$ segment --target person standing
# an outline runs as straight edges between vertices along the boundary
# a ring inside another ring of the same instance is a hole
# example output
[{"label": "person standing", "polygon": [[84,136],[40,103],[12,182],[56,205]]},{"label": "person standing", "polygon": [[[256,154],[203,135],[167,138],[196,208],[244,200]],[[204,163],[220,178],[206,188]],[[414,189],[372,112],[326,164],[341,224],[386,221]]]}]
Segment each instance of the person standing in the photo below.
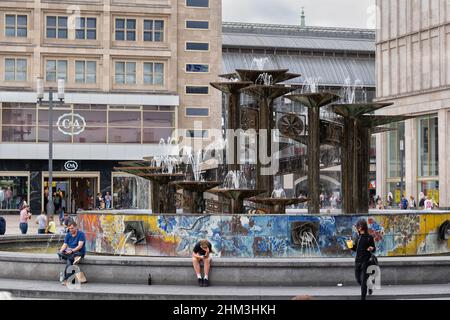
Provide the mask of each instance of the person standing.
[{"label": "person standing", "polygon": [[428,210],[426,211],[432,210],[434,206],[430,196],[427,196],[426,200],[424,202],[424,210]]},{"label": "person standing", "polygon": [[389,192],[387,198],[387,206],[390,208],[392,208],[393,202],[393,196],[392,192]]},{"label": "person standing", "polygon": [[425,205],[424,203],[426,199],[425,200],[425,196],[423,192],[420,192],[419,197],[419,208],[422,209],[423,209]]},{"label": "person standing", "polygon": [[110,192],[106,192],[105,199],[104,197],[105,203],[106,210],[107,209],[111,209],[112,207],[112,195],[111,197]]},{"label": "person standing", "polygon": [[48,222],[47,217],[45,213],[45,211],[42,211],[40,215],[36,218],[36,224],[38,224],[38,234],[45,234],[48,226]]},{"label": "person standing", "polygon": [[104,207],[104,200],[101,193],[98,193],[95,199],[95,208],[98,210],[102,209],[102,203]]},{"label": "person standing", "polygon": [[28,229],[28,225],[29,221],[30,220],[32,215],[29,210],[29,206],[27,203],[20,212],[19,224],[19,228],[20,228],[22,234],[27,234]]},{"label": "person standing", "polygon": [[[212,252],[212,247],[210,242],[206,240],[200,240],[194,247],[192,256],[193,266],[197,276],[199,285],[201,287],[209,287],[209,273],[212,259],[210,255]],[[202,280],[200,262],[204,262],[204,277]]]},{"label": "person standing", "polygon": [[411,210],[416,210],[417,208],[417,203],[414,196],[410,196],[410,200],[409,207]]},{"label": "person standing", "polygon": [[407,198],[403,195],[401,199],[401,209],[403,210],[407,210],[409,205]]},{"label": "person standing", "polygon": [[[349,246],[351,250],[356,252],[355,263],[355,276],[358,283],[361,287],[361,300],[365,300],[367,295],[367,281],[368,277],[367,270],[368,264],[372,254],[376,251],[375,244],[373,236],[368,233],[368,226],[366,220],[361,219],[356,223],[356,227],[358,234],[358,238],[354,241],[350,241]],[[369,294],[372,294],[372,290],[369,288]]]}]

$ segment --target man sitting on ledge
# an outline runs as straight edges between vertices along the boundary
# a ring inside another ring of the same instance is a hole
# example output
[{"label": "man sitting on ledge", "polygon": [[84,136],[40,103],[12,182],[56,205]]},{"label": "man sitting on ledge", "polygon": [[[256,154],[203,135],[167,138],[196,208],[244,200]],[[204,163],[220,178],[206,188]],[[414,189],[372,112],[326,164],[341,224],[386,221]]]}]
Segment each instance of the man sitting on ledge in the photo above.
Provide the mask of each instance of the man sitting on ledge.
[{"label": "man sitting on ledge", "polygon": [[[195,246],[193,250],[192,258],[193,262],[193,266],[197,276],[199,285],[201,287],[209,287],[209,281],[208,277],[212,259],[210,255],[212,252],[212,247],[210,242],[206,240],[200,240]],[[200,262],[203,261],[204,265],[204,277],[202,280]]]},{"label": "man sitting on ledge", "polygon": [[77,225],[75,221],[71,221],[68,225],[68,231],[64,239],[64,243],[58,253],[59,258],[67,261],[66,267],[64,273],[64,283],[72,274],[68,274],[67,270],[69,266],[78,264],[81,259],[85,256],[86,252],[85,244],[86,240],[85,234],[77,229]]}]

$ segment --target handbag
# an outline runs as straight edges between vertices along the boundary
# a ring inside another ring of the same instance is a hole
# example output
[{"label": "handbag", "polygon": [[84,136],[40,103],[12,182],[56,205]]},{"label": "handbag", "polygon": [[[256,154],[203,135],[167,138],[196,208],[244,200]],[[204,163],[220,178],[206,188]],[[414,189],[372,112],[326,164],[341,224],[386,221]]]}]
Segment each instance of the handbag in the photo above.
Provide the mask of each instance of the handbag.
[{"label": "handbag", "polygon": [[375,254],[371,253],[371,256],[368,261],[368,266],[375,265],[379,266],[377,265],[379,265],[377,257],[376,258]]},{"label": "handbag", "polygon": [[86,283],[87,281],[86,277],[84,273],[84,272],[81,271],[75,274],[76,279],[80,282],[78,283]]}]

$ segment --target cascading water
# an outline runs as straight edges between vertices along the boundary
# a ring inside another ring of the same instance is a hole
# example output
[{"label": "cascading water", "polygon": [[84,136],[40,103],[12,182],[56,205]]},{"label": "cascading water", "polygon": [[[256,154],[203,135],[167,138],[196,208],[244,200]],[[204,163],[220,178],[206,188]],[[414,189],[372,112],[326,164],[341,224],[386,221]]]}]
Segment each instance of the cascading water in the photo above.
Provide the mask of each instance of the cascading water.
[{"label": "cascading water", "polygon": [[227,189],[248,189],[248,185],[247,180],[243,172],[238,170],[239,171],[236,171],[230,170],[224,180],[224,188]]},{"label": "cascading water", "polygon": [[253,58],[252,63],[250,69],[255,70],[264,70],[265,65],[269,60],[268,56],[263,58]]}]

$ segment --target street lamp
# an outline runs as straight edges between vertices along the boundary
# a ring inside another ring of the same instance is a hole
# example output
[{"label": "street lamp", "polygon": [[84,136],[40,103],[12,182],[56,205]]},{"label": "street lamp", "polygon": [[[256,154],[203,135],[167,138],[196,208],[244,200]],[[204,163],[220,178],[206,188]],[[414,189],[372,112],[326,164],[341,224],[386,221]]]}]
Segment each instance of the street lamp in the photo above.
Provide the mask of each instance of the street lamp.
[{"label": "street lamp", "polygon": [[[49,191],[47,207],[46,206],[48,216],[52,218],[54,213],[53,194],[52,186],[53,182],[53,90],[54,90],[51,86],[49,89],[49,113],[48,117],[49,123],[49,159],[48,168],[49,180],[48,178]],[[36,87],[37,89],[37,96],[38,104],[41,105],[44,101],[44,82],[43,78],[38,78]],[[57,97],[62,104],[65,97],[64,93],[65,87],[65,79],[58,79],[57,86]]]},{"label": "street lamp", "polygon": [[404,140],[402,139],[401,138],[399,142],[400,146],[400,189],[401,193],[400,195],[400,199],[402,199],[404,191],[404,185],[403,187],[404,182],[403,175],[404,177],[403,162],[404,164],[403,156],[404,148]]}]

